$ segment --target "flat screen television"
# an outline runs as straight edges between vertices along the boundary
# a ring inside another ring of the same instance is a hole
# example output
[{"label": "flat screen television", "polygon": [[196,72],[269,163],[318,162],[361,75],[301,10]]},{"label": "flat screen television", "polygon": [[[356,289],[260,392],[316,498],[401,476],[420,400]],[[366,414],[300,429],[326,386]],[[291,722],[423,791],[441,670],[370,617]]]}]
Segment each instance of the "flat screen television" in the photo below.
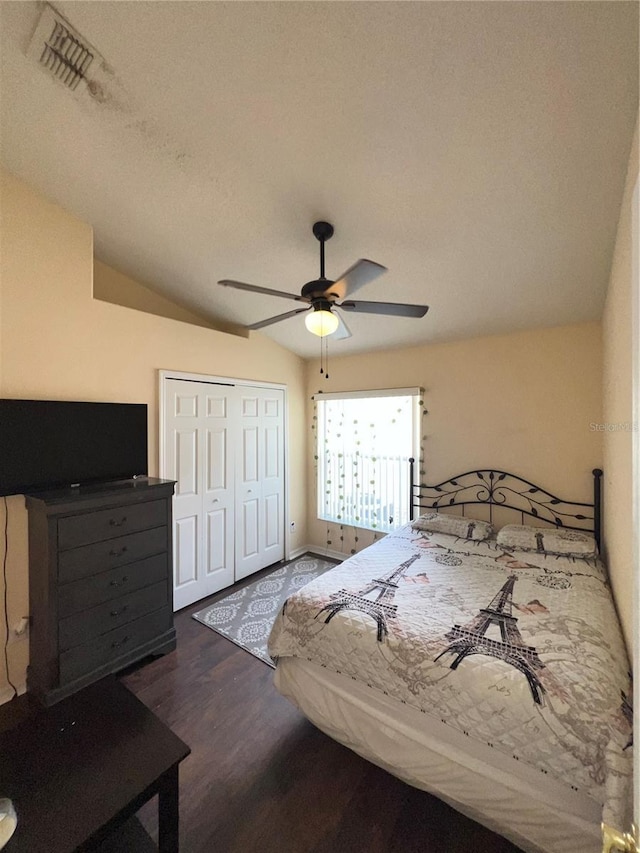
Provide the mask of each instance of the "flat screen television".
[{"label": "flat screen television", "polygon": [[0,399],[0,496],[126,479],[147,474],[147,404]]}]

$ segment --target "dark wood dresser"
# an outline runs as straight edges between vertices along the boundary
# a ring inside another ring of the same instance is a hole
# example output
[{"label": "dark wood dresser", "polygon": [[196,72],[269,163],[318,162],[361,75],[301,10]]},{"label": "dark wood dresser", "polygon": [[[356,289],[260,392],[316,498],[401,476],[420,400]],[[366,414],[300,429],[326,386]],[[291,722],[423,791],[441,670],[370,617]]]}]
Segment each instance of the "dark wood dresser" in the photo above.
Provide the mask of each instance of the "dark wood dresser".
[{"label": "dark wood dresser", "polygon": [[93,682],[148,655],[168,652],[175,648],[172,599],[172,498],[175,482],[147,477],[107,484],[27,495],[29,537],[30,663],[27,674],[27,690],[45,705],[51,705]]}]

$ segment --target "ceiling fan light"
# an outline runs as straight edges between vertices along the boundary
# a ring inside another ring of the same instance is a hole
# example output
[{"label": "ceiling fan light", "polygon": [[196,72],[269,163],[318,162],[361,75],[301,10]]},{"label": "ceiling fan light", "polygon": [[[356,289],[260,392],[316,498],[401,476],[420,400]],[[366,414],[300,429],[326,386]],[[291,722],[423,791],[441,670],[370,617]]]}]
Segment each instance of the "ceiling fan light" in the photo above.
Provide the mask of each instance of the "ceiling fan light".
[{"label": "ceiling fan light", "polygon": [[332,334],[338,328],[339,322],[338,318],[335,314],[327,310],[319,309],[307,314],[305,318],[305,324],[307,329],[312,333],[320,337],[323,337]]}]

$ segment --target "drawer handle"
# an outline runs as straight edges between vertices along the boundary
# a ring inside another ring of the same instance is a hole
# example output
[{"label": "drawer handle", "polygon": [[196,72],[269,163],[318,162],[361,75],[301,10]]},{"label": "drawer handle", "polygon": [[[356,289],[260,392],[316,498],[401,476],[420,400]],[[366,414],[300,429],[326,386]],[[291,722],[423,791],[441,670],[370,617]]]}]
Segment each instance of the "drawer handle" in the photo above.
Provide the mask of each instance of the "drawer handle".
[{"label": "drawer handle", "polygon": [[118,587],[128,582],[128,577],[124,575],[121,581],[113,580],[110,581],[110,585],[114,587]]},{"label": "drawer handle", "polygon": [[109,551],[109,555],[113,557],[117,557],[121,556],[127,552],[128,548],[125,544],[120,550],[112,549]]},{"label": "drawer handle", "polygon": [[116,617],[122,614],[126,611],[128,610],[128,605],[124,606],[118,610],[112,610],[110,614],[112,617]]},{"label": "drawer handle", "polygon": [[118,642],[113,642],[111,645],[113,649],[118,648],[120,647],[129,641],[129,636],[125,636],[122,640]]},{"label": "drawer handle", "polygon": [[124,516],[123,516],[119,522],[118,520],[114,519],[113,518],[109,520],[109,525],[113,527],[119,527],[126,523],[128,517]]}]

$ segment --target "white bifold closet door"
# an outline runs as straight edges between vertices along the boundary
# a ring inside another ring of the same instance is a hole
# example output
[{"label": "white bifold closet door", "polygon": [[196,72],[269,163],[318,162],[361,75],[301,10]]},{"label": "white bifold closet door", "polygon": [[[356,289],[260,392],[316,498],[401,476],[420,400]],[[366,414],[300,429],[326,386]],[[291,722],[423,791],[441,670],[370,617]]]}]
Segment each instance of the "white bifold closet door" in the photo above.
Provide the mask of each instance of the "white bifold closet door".
[{"label": "white bifold closet door", "polygon": [[174,608],[179,609],[229,586],[235,581],[284,558],[284,391],[275,388],[227,385],[176,379],[165,379],[164,477],[177,480],[174,501]]},{"label": "white bifold closet door", "polygon": [[273,389],[237,387],[239,399],[239,432],[236,443],[235,512],[235,580],[240,579],[284,558],[284,538],[283,495],[284,487],[283,464],[283,392]]}]

